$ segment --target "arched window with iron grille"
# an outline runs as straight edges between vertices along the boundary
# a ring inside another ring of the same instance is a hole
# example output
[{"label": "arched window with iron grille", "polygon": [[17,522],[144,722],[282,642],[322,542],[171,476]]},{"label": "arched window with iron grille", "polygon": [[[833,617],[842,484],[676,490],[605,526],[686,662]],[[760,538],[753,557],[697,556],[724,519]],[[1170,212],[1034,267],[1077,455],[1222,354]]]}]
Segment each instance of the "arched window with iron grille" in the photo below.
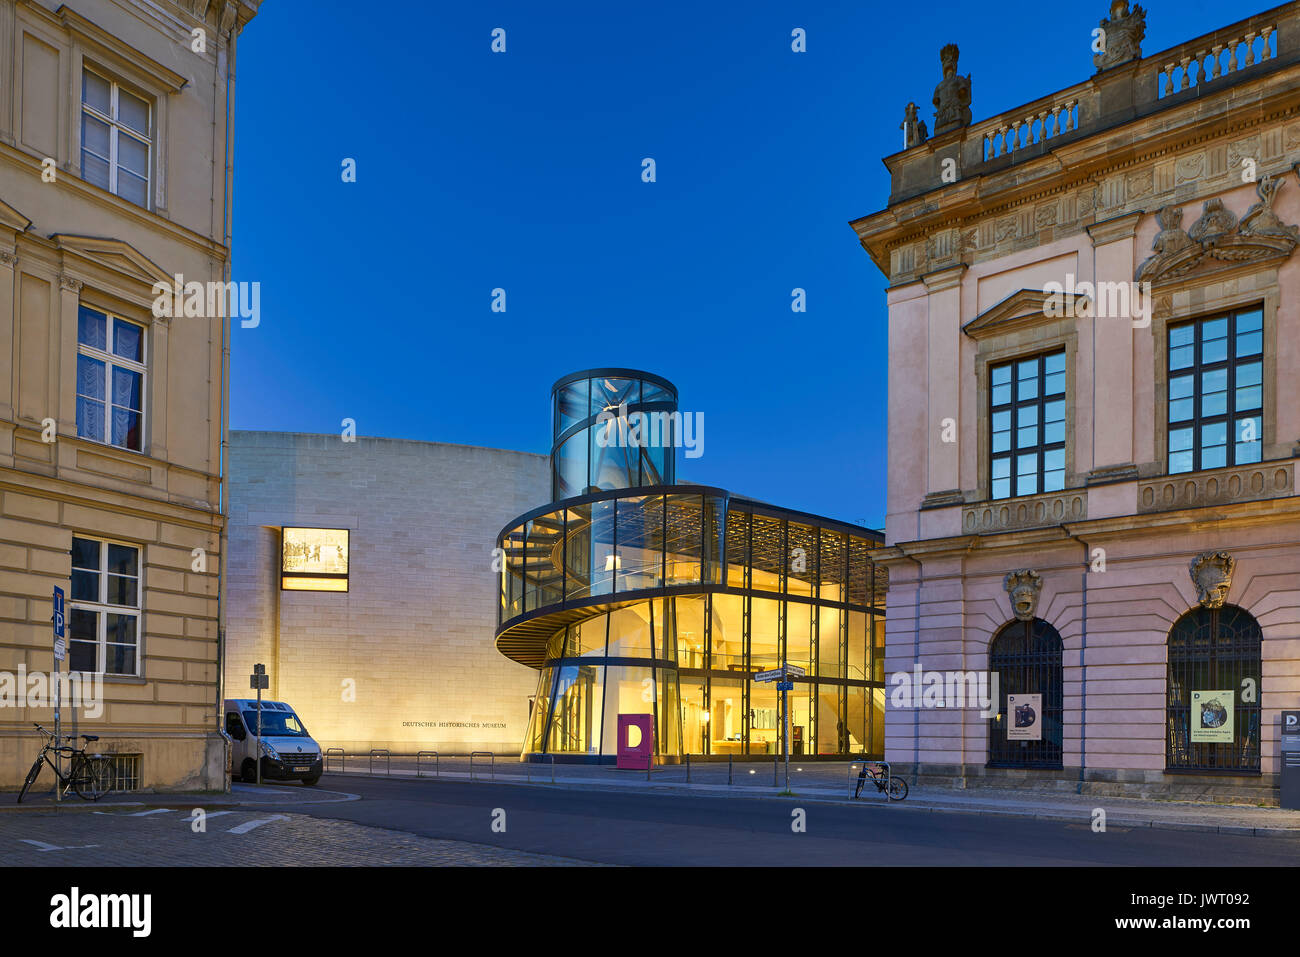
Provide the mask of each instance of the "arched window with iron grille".
[{"label": "arched window with iron grille", "polygon": [[[990,723],[988,767],[1061,768],[1063,749],[1063,645],[1059,634],[1051,624],[1037,617],[1029,621],[1013,621],[1002,627],[991,641],[989,653],[989,669],[999,675],[997,717]],[[1041,740],[1007,740],[1007,694],[1042,694]]]},{"label": "arched window with iron grille", "polygon": [[[1227,605],[1215,609],[1199,607],[1182,616],[1171,628],[1168,639],[1167,708],[1167,770],[1176,771],[1256,773],[1260,770],[1260,724],[1261,628],[1253,616],[1239,606]],[[1233,727],[1231,741],[1211,742],[1192,740],[1192,694],[1196,691],[1231,692]]]}]

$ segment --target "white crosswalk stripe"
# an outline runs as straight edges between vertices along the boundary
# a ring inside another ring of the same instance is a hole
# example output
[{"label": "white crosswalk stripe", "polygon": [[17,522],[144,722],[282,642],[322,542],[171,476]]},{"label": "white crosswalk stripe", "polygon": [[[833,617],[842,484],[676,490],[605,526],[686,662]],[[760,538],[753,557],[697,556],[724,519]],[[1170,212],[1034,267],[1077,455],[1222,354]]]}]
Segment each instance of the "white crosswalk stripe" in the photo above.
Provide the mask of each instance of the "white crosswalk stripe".
[{"label": "white crosswalk stripe", "polygon": [[238,834],[244,834],[260,826],[279,820],[287,820],[287,815],[274,815],[267,818],[255,819],[236,826],[228,830],[227,833]]}]

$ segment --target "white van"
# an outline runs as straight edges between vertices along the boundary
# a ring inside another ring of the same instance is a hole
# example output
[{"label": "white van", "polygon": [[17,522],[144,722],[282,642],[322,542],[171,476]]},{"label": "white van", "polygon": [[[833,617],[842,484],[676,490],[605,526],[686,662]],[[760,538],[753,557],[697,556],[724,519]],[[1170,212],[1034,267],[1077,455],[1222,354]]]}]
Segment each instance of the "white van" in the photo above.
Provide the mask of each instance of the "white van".
[{"label": "white van", "polygon": [[[263,780],[302,780],[307,787],[317,784],[323,772],[322,748],[310,736],[304,724],[287,703],[263,700],[261,704],[261,760]],[[256,758],[258,723],[258,701],[254,699],[225,699],[225,730],[232,740],[232,772],[246,782],[255,782],[257,778]]]}]

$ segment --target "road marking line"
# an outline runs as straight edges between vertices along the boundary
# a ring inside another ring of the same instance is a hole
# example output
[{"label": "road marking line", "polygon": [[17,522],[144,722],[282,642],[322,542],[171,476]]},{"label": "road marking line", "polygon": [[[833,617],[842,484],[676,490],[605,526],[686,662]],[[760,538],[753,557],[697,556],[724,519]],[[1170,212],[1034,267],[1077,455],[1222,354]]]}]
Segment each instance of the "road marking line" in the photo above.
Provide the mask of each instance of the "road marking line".
[{"label": "road marking line", "polygon": [[271,817],[252,820],[236,826],[236,827],[229,829],[227,833],[238,834],[244,834],[262,825],[279,820],[284,820],[288,819],[286,815],[274,815]]},{"label": "road marking line", "polygon": [[133,816],[138,817],[151,815],[161,813],[169,813],[176,809],[168,808],[160,808],[132,813],[125,816]]},{"label": "road marking line", "polygon": [[206,818],[210,818],[230,814],[234,812],[223,809],[222,811],[206,812]]},{"label": "road marking line", "polygon": [[22,842],[30,844],[34,846],[39,850],[43,852],[50,851],[55,851],[67,849],[78,849],[98,847],[100,845],[88,845],[64,847],[30,839],[18,839]]}]

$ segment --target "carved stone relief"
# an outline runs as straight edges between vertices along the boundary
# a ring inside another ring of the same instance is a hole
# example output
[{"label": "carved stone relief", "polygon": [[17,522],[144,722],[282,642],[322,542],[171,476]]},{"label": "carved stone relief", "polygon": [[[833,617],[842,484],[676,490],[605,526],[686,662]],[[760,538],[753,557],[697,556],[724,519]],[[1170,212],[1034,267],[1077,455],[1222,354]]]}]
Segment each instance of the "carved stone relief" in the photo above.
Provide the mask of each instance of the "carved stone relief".
[{"label": "carved stone relief", "polygon": [[1225,604],[1231,585],[1235,562],[1231,555],[1223,551],[1208,551],[1202,553],[1192,560],[1189,567],[1192,582],[1196,590],[1199,604],[1208,609],[1220,608]]},{"label": "carved stone relief", "polygon": [[1181,229],[1182,209],[1170,206],[1164,207],[1156,214],[1161,230],[1153,241],[1153,255],[1141,264],[1136,273],[1136,280],[1158,282],[1179,278],[1209,260],[1230,263],[1260,262],[1289,256],[1300,243],[1300,229],[1281,222],[1273,210],[1274,199],[1284,180],[1265,175],[1255,184],[1259,199],[1239,221],[1217,197],[1207,200],[1197,221],[1185,232]]},{"label": "carved stone relief", "polygon": [[1007,574],[1004,579],[1004,588],[1009,594],[1013,613],[1018,620],[1031,621],[1035,617],[1043,579],[1032,569],[1020,569]]},{"label": "carved stone relief", "polygon": [[1141,57],[1141,43],[1145,34],[1145,10],[1139,5],[1135,5],[1130,13],[1128,0],[1113,0],[1110,7],[1110,17],[1098,21],[1104,36],[1104,51],[1094,55],[1093,60],[1098,72]]}]

